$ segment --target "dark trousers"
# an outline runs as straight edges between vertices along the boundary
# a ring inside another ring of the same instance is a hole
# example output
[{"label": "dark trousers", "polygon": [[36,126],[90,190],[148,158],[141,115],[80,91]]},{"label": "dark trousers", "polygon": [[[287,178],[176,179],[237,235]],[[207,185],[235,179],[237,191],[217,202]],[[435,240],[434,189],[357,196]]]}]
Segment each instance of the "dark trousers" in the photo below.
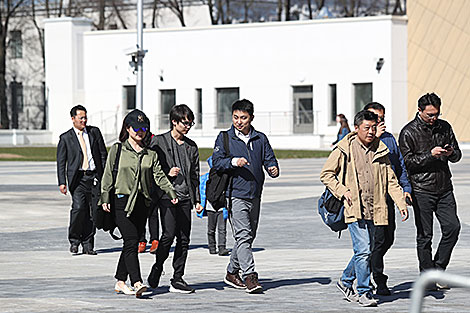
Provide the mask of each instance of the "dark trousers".
[{"label": "dark trousers", "polygon": [[[154,240],[159,240],[160,227],[160,223],[158,213],[158,206],[154,205],[153,206],[153,202],[152,205],[149,211],[148,221],[148,225],[150,236],[150,243]],[[145,226],[138,242],[147,242],[146,237],[146,231]]]},{"label": "dark trousers", "polygon": [[92,216],[92,190],[94,181],[96,174],[86,175],[82,172],[80,172],[79,183],[72,193],[72,207],[70,213],[70,218],[68,234],[68,238],[71,245],[79,246],[80,244],[83,246],[83,250],[91,250],[94,246],[94,236],[96,232]]},{"label": "dark trousers", "polygon": [[[435,268],[445,270],[450,260],[451,254],[454,247],[458,240],[460,229],[460,223],[457,214],[457,209],[453,191],[449,191],[442,194],[434,194],[413,192],[413,204],[416,228],[417,230],[417,251],[420,271]],[[436,252],[433,259],[432,254],[433,220],[433,212],[439,221],[442,235]]]},{"label": "dark trousers", "polygon": [[160,210],[162,225],[162,235],[156,253],[156,261],[153,267],[154,268],[161,270],[166,259],[168,258],[171,246],[176,237],[176,244],[173,257],[173,267],[174,269],[173,278],[181,278],[184,274],[185,266],[189,247],[191,226],[191,211],[192,205],[190,200],[183,200],[174,205],[168,199],[161,199],[158,204]]},{"label": "dark trousers", "polygon": [[119,280],[126,281],[129,275],[132,286],[138,281],[142,282],[140,267],[138,256],[138,245],[139,237],[145,225],[148,213],[148,208],[145,204],[145,198],[139,194],[135,203],[134,209],[129,217],[127,217],[127,212],[124,211],[129,196],[125,196],[121,198],[116,197],[115,202],[116,223],[123,239],[123,246],[116,270],[115,278]]},{"label": "dark trousers", "polygon": [[389,276],[383,274],[384,268],[384,256],[393,244],[395,236],[394,235],[396,227],[395,216],[395,206],[393,201],[387,194],[388,220],[388,225],[382,225],[374,227],[374,244],[372,250],[370,262],[371,262],[371,271],[372,271],[374,280],[376,284],[385,284]]},{"label": "dark trousers", "polygon": [[207,228],[208,244],[209,250],[214,251],[216,250],[216,241],[215,237],[216,229],[217,226],[218,238],[218,246],[219,250],[226,248],[226,221],[223,216],[223,211],[221,208],[218,212],[211,211],[207,211],[208,221],[208,230]]}]

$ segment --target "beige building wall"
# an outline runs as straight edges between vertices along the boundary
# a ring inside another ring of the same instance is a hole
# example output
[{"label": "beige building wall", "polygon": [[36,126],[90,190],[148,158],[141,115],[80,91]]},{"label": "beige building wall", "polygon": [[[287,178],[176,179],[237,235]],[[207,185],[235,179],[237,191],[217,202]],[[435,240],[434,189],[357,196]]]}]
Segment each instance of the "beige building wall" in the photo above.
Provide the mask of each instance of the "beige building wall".
[{"label": "beige building wall", "polygon": [[451,123],[459,141],[470,141],[470,4],[470,0],[407,0],[408,26],[408,119],[412,119],[417,111],[417,99],[425,93],[433,91],[441,97],[442,103],[441,111],[443,118]]}]

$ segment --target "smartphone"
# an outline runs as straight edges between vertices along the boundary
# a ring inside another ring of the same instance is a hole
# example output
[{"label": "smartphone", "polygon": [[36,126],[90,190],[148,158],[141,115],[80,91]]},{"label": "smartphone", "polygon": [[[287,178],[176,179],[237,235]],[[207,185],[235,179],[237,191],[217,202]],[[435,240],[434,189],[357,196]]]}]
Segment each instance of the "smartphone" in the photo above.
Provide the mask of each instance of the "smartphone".
[{"label": "smartphone", "polygon": [[410,206],[412,206],[412,203],[409,197],[404,197],[406,198],[405,201],[406,199],[406,204]]},{"label": "smartphone", "polygon": [[443,148],[446,150],[450,150],[452,146],[450,144],[446,144],[446,146],[445,144]]}]

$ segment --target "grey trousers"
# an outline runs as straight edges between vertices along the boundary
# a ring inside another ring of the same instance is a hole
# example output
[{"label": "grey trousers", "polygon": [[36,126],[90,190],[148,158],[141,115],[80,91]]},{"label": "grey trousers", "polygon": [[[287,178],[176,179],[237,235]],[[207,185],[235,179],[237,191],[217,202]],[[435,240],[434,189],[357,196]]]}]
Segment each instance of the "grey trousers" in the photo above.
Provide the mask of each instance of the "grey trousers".
[{"label": "grey trousers", "polygon": [[228,272],[233,273],[241,271],[243,279],[245,278],[250,274],[255,273],[255,264],[252,252],[252,244],[255,238],[258,225],[260,210],[260,198],[250,199],[244,199],[232,197],[232,208],[229,217],[232,227],[232,232],[235,240],[235,244],[231,253],[230,261],[227,268]]}]

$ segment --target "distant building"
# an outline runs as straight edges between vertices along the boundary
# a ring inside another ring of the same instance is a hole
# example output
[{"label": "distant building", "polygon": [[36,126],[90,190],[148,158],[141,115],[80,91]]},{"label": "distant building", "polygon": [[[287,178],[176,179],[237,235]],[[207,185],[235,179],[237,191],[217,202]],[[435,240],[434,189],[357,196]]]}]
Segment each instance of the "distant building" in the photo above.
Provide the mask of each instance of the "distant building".
[{"label": "distant building", "polygon": [[[190,106],[196,114],[196,124],[190,135],[202,147],[211,147],[218,132],[230,126],[230,105],[237,98],[249,98],[255,105],[254,126],[269,135],[274,148],[311,149],[329,146],[339,129],[334,120],[337,113],[344,113],[352,123],[354,114],[370,101],[378,101],[385,105],[387,112],[387,130],[397,134],[407,120],[407,17],[379,16],[375,17],[335,19],[179,28],[175,29],[146,29],[144,33],[144,48],[149,50],[144,60],[144,111],[150,116],[152,133],[161,133],[169,128],[168,113],[172,105],[184,103]],[[126,53],[136,45],[136,30],[91,31],[91,22],[85,19],[64,18],[45,20],[46,76],[49,110],[48,123],[55,143],[59,134],[69,128],[68,112],[75,103],[83,103],[89,111],[90,123],[101,128],[109,145],[116,140],[122,118],[127,111],[135,107],[134,95],[136,78],[129,64],[130,58]]]},{"label": "distant building", "polygon": [[[7,60],[6,67],[7,95],[10,120],[10,128],[17,129],[47,129],[47,108],[46,103],[49,93],[44,87],[43,49],[40,37],[44,35],[44,21],[46,14],[44,7],[36,7],[36,19],[33,19],[27,5],[23,10],[11,18],[9,26]],[[105,29],[123,29],[123,21],[128,28],[136,28],[136,4],[120,8],[120,20],[111,6],[107,6]],[[201,2],[192,1],[184,6],[184,15],[186,26],[207,26],[211,24],[208,7]],[[176,15],[168,8],[159,7],[156,13],[155,26],[159,28],[174,27],[182,27]],[[152,26],[153,7],[147,3],[144,7],[144,22],[147,28]],[[90,9],[85,14],[97,20],[99,13]],[[51,8],[49,15],[58,16],[57,8]],[[66,13],[65,7],[61,15]],[[57,47],[60,51],[60,42]],[[91,26],[90,30],[96,27]]]}]

